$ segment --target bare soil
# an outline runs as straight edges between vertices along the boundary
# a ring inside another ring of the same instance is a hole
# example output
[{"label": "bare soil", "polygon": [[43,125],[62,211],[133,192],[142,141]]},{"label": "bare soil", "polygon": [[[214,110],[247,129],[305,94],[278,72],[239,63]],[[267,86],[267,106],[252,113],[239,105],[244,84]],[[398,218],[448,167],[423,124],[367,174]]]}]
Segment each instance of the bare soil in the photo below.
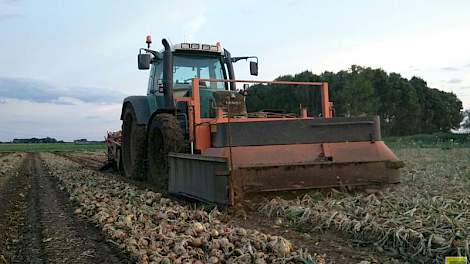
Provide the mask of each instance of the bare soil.
[{"label": "bare soil", "polygon": [[25,158],[17,174],[13,174],[0,190],[0,232],[1,237],[0,241],[0,263],[131,263],[130,259],[112,244],[108,242],[98,229],[85,220],[77,217],[74,213],[74,206],[69,200],[67,194],[58,188],[55,178],[49,175],[38,155],[30,152]]}]

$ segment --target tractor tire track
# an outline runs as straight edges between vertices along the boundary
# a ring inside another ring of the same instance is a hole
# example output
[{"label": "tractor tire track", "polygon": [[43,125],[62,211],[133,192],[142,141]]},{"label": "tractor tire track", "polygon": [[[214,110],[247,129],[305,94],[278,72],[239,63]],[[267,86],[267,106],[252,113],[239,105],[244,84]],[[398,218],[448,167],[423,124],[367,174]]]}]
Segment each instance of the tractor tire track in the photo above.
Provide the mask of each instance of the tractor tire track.
[{"label": "tractor tire track", "polygon": [[26,211],[25,226],[28,231],[27,233],[23,229],[24,238],[22,247],[19,247],[17,255],[21,256],[16,263],[45,263],[48,261],[44,257],[44,249],[41,243],[42,238],[40,220],[40,215],[41,211],[39,202],[40,200],[38,187],[39,183],[38,176],[34,172],[32,154],[28,154],[21,169],[21,174],[28,178],[30,188],[27,197],[28,206]]},{"label": "tractor tire track", "polygon": [[74,208],[68,200],[67,194],[59,189],[55,178],[49,175],[37,153],[29,153],[21,169],[21,174],[29,180],[30,190],[26,198],[28,204],[25,214],[25,224],[21,231],[21,237],[16,250],[16,257],[12,259],[11,263],[127,263],[131,261],[122,253],[112,245],[107,243],[105,238],[98,229],[88,222],[77,217],[74,213]]}]

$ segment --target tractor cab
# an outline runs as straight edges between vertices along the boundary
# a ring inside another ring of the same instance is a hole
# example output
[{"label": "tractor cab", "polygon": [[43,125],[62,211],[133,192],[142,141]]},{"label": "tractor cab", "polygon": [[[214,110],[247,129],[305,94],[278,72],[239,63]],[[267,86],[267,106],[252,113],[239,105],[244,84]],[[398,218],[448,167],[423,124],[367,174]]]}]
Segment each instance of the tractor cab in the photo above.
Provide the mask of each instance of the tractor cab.
[{"label": "tractor cab", "polygon": [[[177,50],[172,52],[172,61],[173,93],[174,97],[180,97],[185,96],[187,92],[191,90],[193,78],[212,79],[228,79],[224,64],[223,57],[218,53],[213,53],[194,51],[190,52]],[[148,94],[154,94],[163,96],[164,91],[163,90],[163,70],[164,60],[157,57],[152,60],[148,88]],[[224,83],[206,82],[199,82],[201,89],[222,90],[228,90],[228,87]],[[183,44],[179,44],[176,46],[180,46]]]},{"label": "tractor cab", "polygon": [[[185,112],[184,104],[175,103],[175,98],[187,97],[191,97],[192,87],[192,80],[195,78],[209,80],[234,80],[233,63],[243,59],[247,60],[252,58],[256,60],[250,62],[250,73],[257,76],[257,57],[252,56],[242,57],[231,57],[230,52],[222,48],[219,42],[215,45],[195,43],[182,43],[171,45],[165,39],[161,41],[165,49],[158,52],[150,49],[151,39],[147,37],[148,49],[140,49],[138,57],[138,63],[139,69],[150,69],[149,79],[147,93],[150,101],[154,101],[154,110],[176,109],[181,112]],[[201,111],[201,116],[206,118],[215,117],[215,105],[220,104],[220,98],[229,94],[233,97],[240,97],[236,92],[236,84],[227,82],[204,81],[200,80],[199,83]]]}]

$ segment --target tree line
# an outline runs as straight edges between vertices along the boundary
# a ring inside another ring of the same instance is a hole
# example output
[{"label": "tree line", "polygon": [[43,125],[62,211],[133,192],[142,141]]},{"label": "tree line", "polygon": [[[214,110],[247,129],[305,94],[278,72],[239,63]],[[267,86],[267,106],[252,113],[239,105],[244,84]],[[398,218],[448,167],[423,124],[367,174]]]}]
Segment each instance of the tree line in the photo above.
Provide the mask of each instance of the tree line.
[{"label": "tree line", "polygon": [[[350,69],[340,71],[335,73],[326,71],[319,75],[306,71],[293,75],[280,76],[275,80],[290,81],[315,82],[328,81],[330,89],[330,99],[334,104],[335,116],[354,116],[379,115],[381,119],[382,133],[386,135],[400,136],[424,133],[447,132],[451,129],[458,128],[463,117],[462,103],[455,94],[428,87],[426,81],[418,77],[407,79],[396,73],[388,73],[381,69],[375,69],[353,65]],[[249,95],[246,100],[248,111],[271,110],[281,109],[293,113],[299,113],[299,104],[307,107],[310,115],[319,116],[321,112],[321,98],[320,89],[305,86],[267,85],[260,85],[250,86]]]},{"label": "tree line", "polygon": [[43,138],[38,138],[32,137],[34,138],[17,138],[13,139],[12,143],[19,144],[39,143],[64,143],[62,140],[58,141],[57,139],[49,137]]}]

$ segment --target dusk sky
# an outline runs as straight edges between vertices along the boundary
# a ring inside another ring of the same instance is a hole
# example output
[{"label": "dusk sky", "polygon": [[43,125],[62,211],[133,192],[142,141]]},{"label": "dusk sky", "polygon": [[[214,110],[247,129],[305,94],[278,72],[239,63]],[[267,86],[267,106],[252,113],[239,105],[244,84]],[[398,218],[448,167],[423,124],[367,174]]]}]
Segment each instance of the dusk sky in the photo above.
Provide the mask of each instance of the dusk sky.
[{"label": "dusk sky", "polygon": [[[145,36],[150,33],[153,37],[155,50],[161,48],[160,40],[164,37],[175,43],[186,41],[216,44],[217,40],[235,56],[257,55],[260,61],[258,79],[271,80],[279,75],[294,74],[306,70],[315,72],[347,70],[353,64],[383,69],[388,72],[397,72],[408,78],[418,76],[427,81],[429,86],[454,93],[462,100],[465,108],[470,108],[470,1],[288,1],[54,1],[0,0],[0,141],[29,137],[52,137],[69,141],[78,138],[103,139],[107,130],[118,130],[121,124],[119,118],[122,99],[129,95],[142,95],[146,92],[148,71],[138,71],[136,57],[139,48],[144,47]],[[247,63],[239,62],[235,69],[239,78],[250,78]]]}]

